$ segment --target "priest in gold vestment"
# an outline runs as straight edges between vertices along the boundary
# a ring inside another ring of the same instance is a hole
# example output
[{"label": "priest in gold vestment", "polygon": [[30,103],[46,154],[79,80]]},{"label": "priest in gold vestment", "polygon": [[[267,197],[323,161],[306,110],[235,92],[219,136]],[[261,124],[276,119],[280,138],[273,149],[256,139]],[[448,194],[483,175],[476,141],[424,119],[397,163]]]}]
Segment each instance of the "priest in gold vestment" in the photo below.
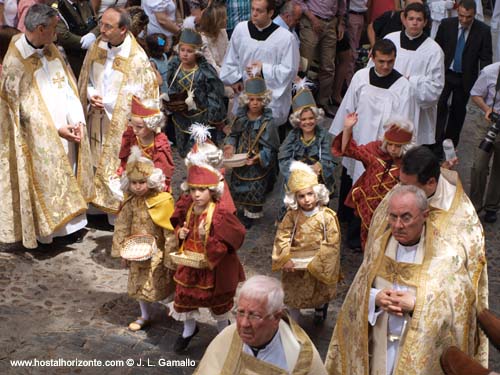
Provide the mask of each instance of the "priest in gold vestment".
[{"label": "priest in gold vestment", "polygon": [[85,120],[75,83],[64,61],[53,43],[57,21],[57,12],[44,4],[36,4],[29,9],[25,19],[26,33],[17,35],[12,40],[3,62],[3,69],[0,85],[0,208],[1,212],[0,231],[0,242],[9,243],[21,241],[26,248],[37,248],[37,240],[48,243],[55,237],[68,235],[82,229],[87,223],[85,214],[87,203],[93,197],[92,174],[88,139],[83,124]]},{"label": "priest in gold vestment", "polygon": [[157,79],[146,54],[129,31],[130,23],[130,17],[124,9],[110,7],[104,13],[100,21],[100,27],[101,35],[87,52],[79,79],[79,85],[80,97],[87,112],[87,121],[93,165],[95,169],[94,183],[96,191],[96,195],[91,204],[106,212],[113,214],[117,213],[120,203],[113,193],[110,187],[110,181],[114,176],[120,164],[119,154],[123,132],[126,130],[131,110],[131,101],[132,95],[148,98],[158,98],[159,94]]},{"label": "priest in gold vestment", "polygon": [[209,345],[195,372],[198,375],[214,374],[227,375],[326,375],[325,370],[317,349],[304,331],[291,319],[283,311],[283,290],[279,281],[268,276],[258,275],[250,278],[243,284],[238,295],[237,306],[233,311],[237,322],[225,328]]},{"label": "priest in gold vestment", "polygon": [[[386,258],[394,255],[394,246],[388,226],[387,210],[389,197],[385,198],[374,213],[367,243],[365,257],[347,295],[338,317],[326,360],[326,368],[330,374],[386,374],[384,367],[374,367],[373,344],[374,330],[368,322],[370,293],[377,276],[385,276],[389,281],[405,285],[416,292],[412,315],[404,325],[403,334],[386,337],[400,342],[395,355],[392,374],[443,374],[439,362],[439,357],[447,346],[455,345],[484,365],[488,362],[488,351],[486,338],[476,325],[476,314],[487,306],[488,295],[486,262],[482,227],[473,206],[463,190],[456,172],[439,168],[439,164],[432,152],[424,147],[418,147],[408,151],[403,160],[400,179],[402,184],[419,186],[428,198],[429,209],[423,244],[424,254],[419,265],[390,266]],[[379,354],[378,362],[386,357]]]}]

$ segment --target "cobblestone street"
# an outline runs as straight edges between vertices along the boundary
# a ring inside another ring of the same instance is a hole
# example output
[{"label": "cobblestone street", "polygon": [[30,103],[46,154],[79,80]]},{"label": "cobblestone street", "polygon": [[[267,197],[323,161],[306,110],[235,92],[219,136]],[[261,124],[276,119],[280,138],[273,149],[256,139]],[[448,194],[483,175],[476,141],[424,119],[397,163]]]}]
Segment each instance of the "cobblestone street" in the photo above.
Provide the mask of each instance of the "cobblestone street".
[{"label": "cobblestone street", "polygon": [[[120,268],[120,261],[110,257],[112,232],[101,230],[103,223],[94,217],[89,224],[89,231],[82,243],[65,246],[56,245],[33,250],[24,249],[21,245],[0,245],[0,374],[191,374],[195,368],[189,365],[200,359],[205,349],[217,332],[214,321],[204,311],[200,332],[192,341],[185,355],[176,355],[172,349],[175,339],[182,331],[182,325],[166,316],[166,306],[155,303],[154,322],[147,330],[132,333],[127,328],[128,323],[140,314],[138,303],[126,295],[127,270]],[[248,277],[257,273],[271,274],[271,253],[275,230],[274,222],[279,200],[277,188],[265,206],[265,218],[249,230],[244,245],[238,252]],[[303,313],[302,323],[324,359],[335,322],[335,317],[363,256],[343,247],[342,252],[342,270],[345,278],[340,286],[337,298],[330,303],[328,319],[322,327],[312,325],[312,311]],[[489,278],[490,308],[500,314],[500,222],[485,225]],[[472,143],[473,128],[481,115],[475,106],[469,111],[458,152],[460,163],[458,169],[466,190],[469,186],[469,174],[474,148],[478,146]],[[12,367],[11,360],[36,359],[40,361],[52,359],[116,361],[105,367],[85,367],[81,366],[63,367]],[[500,354],[490,345],[490,368],[500,372]],[[168,360],[183,360],[187,366],[170,366]],[[177,171],[174,180],[179,186],[183,171]],[[332,207],[336,208],[337,202],[332,202]],[[178,157],[175,162],[180,165]]]}]

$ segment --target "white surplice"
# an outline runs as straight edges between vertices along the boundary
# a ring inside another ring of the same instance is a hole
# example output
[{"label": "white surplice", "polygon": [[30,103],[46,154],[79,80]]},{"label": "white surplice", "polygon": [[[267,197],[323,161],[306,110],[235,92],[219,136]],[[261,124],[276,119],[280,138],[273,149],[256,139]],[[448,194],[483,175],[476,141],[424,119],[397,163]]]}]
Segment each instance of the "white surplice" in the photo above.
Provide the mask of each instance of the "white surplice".
[{"label": "white surplice", "polygon": [[[393,116],[399,116],[412,119],[415,108],[415,101],[412,95],[410,84],[406,78],[401,77],[387,89],[382,88],[371,85],[369,76],[370,68],[364,68],[355,73],[330,128],[330,133],[337,135],[343,130],[344,120],[349,113],[354,112],[358,113],[358,122],[353,128],[352,138],[359,144],[365,144],[379,139],[384,134],[383,125]],[[344,157],[341,164],[347,169],[348,174],[355,182],[364,171],[363,163]]]},{"label": "white surplice", "polygon": [[416,102],[417,107],[414,114],[413,121],[418,130],[416,139],[418,144],[431,144],[435,143],[435,131],[437,115],[437,104],[444,86],[445,69],[444,66],[444,54],[440,46],[432,38],[427,38],[416,51],[402,49],[400,41],[400,32],[394,32],[384,36],[395,44],[397,52],[394,68],[409,79]]},{"label": "white surplice", "polygon": [[[36,54],[40,56],[41,66],[34,74],[38,88],[47,110],[51,117],[53,122],[58,129],[67,125],[75,125],[80,122],[85,124],[85,117],[81,103],[70,84],[60,59],[47,59],[44,54],[43,49],[36,49],[29,45],[24,35],[16,43],[17,48],[24,59]],[[53,237],[58,237],[73,233],[83,228],[87,223],[86,215],[81,213],[51,235],[46,237],[38,238],[41,243],[51,243]],[[77,156],[76,143],[68,142],[65,138],[60,138],[65,150],[74,173],[76,174],[77,160]]]},{"label": "white surplice", "polygon": [[[257,61],[262,61],[262,73],[268,89],[272,91],[272,99],[269,105],[272,111],[276,126],[286,122],[291,104],[291,84],[298,71],[299,53],[298,47],[293,34],[279,26],[266,40],[262,41],[251,38],[248,26],[248,21],[238,23],[230,39],[230,44],[220,72],[220,79],[228,86],[241,80],[245,81],[248,77],[245,71],[246,67]],[[234,113],[236,113],[238,103],[235,99]]]},{"label": "white surplice", "polygon": [[[99,47],[107,51],[106,59],[103,65],[97,62],[92,65],[89,77],[89,83],[87,89],[87,94],[89,100],[94,94],[102,97],[105,112],[109,120],[111,120],[117,98],[121,89],[124,74],[119,70],[113,68],[114,60],[118,56],[124,59],[128,59],[131,51],[131,38],[128,34],[121,45],[117,47],[110,47],[107,42],[99,41]],[[140,89],[138,86],[137,90],[139,93]],[[132,91],[132,88],[128,88]]]}]

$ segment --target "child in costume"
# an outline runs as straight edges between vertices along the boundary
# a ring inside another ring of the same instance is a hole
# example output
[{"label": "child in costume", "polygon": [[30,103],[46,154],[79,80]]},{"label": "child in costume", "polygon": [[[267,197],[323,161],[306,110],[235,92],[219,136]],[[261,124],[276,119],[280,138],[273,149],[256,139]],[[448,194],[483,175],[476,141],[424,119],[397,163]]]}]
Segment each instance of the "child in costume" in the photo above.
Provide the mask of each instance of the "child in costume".
[{"label": "child in costume", "polygon": [[167,52],[169,48],[168,42],[169,40],[165,34],[159,33],[155,33],[147,36],[145,40],[147,48],[147,52],[151,63],[157,75],[160,90],[160,94],[167,93],[168,89],[167,82],[168,60]]},{"label": "child in costume", "polygon": [[133,146],[138,146],[141,151],[143,156],[153,161],[155,167],[161,169],[165,177],[165,188],[170,191],[171,180],[174,170],[174,163],[169,141],[166,135],[160,131],[165,123],[165,116],[160,110],[159,101],[154,99],[140,100],[136,95],[132,96],[131,111],[131,116],[129,121],[129,125],[122,136],[122,142],[119,155],[121,161],[120,166],[117,171],[118,176],[121,176],[125,168]]},{"label": "child in costume", "polygon": [[233,305],[233,299],[238,283],[244,280],[244,272],[236,251],[244,242],[245,230],[234,214],[230,213],[220,206],[219,200],[224,186],[219,171],[207,164],[194,160],[185,159],[188,169],[187,181],[180,187],[190,192],[192,203],[187,210],[177,208],[171,219],[179,242],[179,253],[197,263],[188,265],[171,258],[178,264],[174,279],[177,285],[171,314],[174,319],[184,321],[184,331],[175,341],[174,352],[179,353],[185,350],[191,340],[199,331],[196,320],[199,315],[198,308],[209,308],[217,323],[219,332],[228,325],[229,313]]},{"label": "child in costume", "polygon": [[172,113],[172,121],[175,127],[176,137],[176,144],[181,157],[185,158],[192,145],[189,132],[190,125],[196,122],[208,124],[214,127],[211,138],[217,140],[219,131],[215,128],[222,129],[226,117],[227,109],[224,103],[224,86],[215,69],[206,60],[201,51],[202,43],[201,35],[194,28],[193,17],[188,17],[185,21],[178,45],[178,54],[170,59],[167,74],[168,95],[164,98],[167,109]]},{"label": "child in costume", "polygon": [[230,179],[231,194],[238,207],[243,209],[243,222],[248,229],[252,226],[254,220],[263,217],[263,205],[265,201],[266,194],[271,191],[275,180],[276,170],[276,157],[279,146],[279,136],[273,121],[271,109],[266,107],[271,98],[271,93],[266,88],[265,81],[259,77],[249,78],[245,83],[245,90],[239,97],[240,107],[231,128],[231,133],[225,139],[224,156],[227,160],[235,154],[243,153],[247,154],[246,164],[240,167],[233,168]]},{"label": "child in costume", "polygon": [[129,324],[128,328],[133,331],[140,330],[150,323],[150,303],[163,300],[173,293],[175,285],[173,281],[174,267],[170,261],[168,254],[176,249],[175,236],[170,221],[170,217],[174,210],[174,201],[170,193],[164,192],[164,177],[162,171],[154,166],[151,160],[142,156],[141,151],[137,146],[133,146],[121,181],[123,191],[128,193],[116,219],[111,256],[120,257],[127,242],[134,240],[134,236],[141,235],[148,235],[153,236],[158,250],[153,255],[150,259],[142,261],[123,261],[129,267],[128,290],[129,296],[139,301],[141,316]]},{"label": "child in costume", "polygon": [[399,176],[402,157],[414,144],[415,139],[413,131],[413,125],[411,121],[400,118],[391,118],[384,126],[385,132],[382,139],[363,145],[357,145],[352,138],[352,130],[357,122],[357,113],[351,113],[345,119],[343,132],[337,135],[332,145],[332,153],[336,156],[349,157],[362,162],[365,170],[358,180],[354,183],[345,201],[345,205],[354,209],[355,214],[361,219],[361,245],[363,250],[366,243],[369,227],[373,213],[387,193],[399,182]]},{"label": "child in costume", "polygon": [[288,190],[284,200],[288,210],[283,220],[278,227],[274,243],[272,257],[272,271],[282,270],[282,282],[285,293],[285,303],[289,308],[290,314],[297,322],[300,315],[300,309],[307,308],[315,308],[314,322],[318,324],[326,319],[329,300],[334,298],[340,271],[340,228],[336,214],[326,206],[329,200],[329,192],[324,185],[318,183],[318,175],[310,166],[298,161],[292,161],[290,168],[290,175],[288,181]]},{"label": "child in costume", "polygon": [[[236,213],[236,209],[227,183],[224,178],[225,170],[223,167],[223,152],[210,139],[211,136],[209,127],[203,124],[195,123],[189,129],[192,138],[195,142],[187,156],[187,160],[196,160],[199,162],[206,163],[219,171],[221,176],[221,180],[224,184],[224,187],[222,195],[219,201],[220,206],[230,213]],[[181,195],[176,203],[176,209],[181,209],[183,206],[186,211],[192,203],[192,199],[188,191]]]},{"label": "child in costume", "polygon": [[[286,186],[289,176],[290,164],[295,160],[301,161],[306,164],[311,166],[318,176],[319,183],[324,184],[331,193],[334,187],[334,169],[336,164],[331,153],[331,137],[327,130],[322,127],[321,124],[324,118],[324,111],[316,106],[313,95],[307,87],[307,82],[304,80],[295,85],[296,93],[292,100],[292,108],[293,112],[288,119],[294,128],[290,131],[279,150],[278,158],[280,170],[284,177],[284,185]],[[282,208],[280,218],[281,219],[285,212],[284,206]]]}]

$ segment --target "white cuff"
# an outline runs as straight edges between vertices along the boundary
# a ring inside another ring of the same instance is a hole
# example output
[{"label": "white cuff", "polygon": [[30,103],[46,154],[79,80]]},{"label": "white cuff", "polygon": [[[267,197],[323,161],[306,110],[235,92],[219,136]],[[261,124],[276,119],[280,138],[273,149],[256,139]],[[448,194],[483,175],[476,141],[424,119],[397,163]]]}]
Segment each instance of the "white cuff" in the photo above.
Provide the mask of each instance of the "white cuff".
[{"label": "white cuff", "polygon": [[371,326],[375,326],[378,316],[384,311],[382,310],[376,311],[376,306],[375,304],[376,296],[380,291],[380,289],[372,288],[371,287],[370,293],[368,311],[368,322],[369,322]]}]

